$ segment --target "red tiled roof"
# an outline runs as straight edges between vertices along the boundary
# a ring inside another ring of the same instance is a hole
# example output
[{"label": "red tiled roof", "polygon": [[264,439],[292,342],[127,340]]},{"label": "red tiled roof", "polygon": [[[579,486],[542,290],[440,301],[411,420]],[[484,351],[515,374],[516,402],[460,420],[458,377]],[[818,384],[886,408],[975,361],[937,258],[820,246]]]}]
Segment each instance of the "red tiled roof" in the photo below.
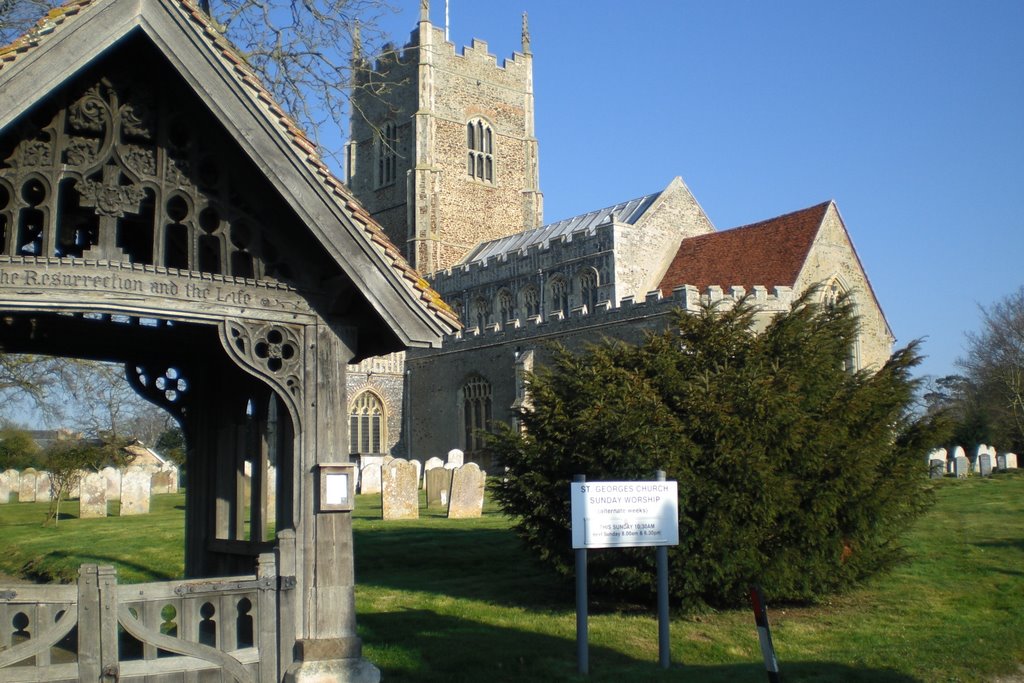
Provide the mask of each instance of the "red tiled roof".
[{"label": "red tiled roof", "polygon": [[812,207],[750,225],[684,239],[658,287],[667,296],[676,286],[693,285],[703,292],[710,286],[744,286],[748,291],[756,284],[770,289],[776,286],[793,286],[806,259],[813,241],[832,202],[830,201]]},{"label": "red tiled roof", "polygon": [[[415,297],[449,328],[456,329],[462,327],[456,315],[440,296],[404,258],[386,236],[380,226],[358,202],[340,180],[336,178],[320,157],[316,146],[276,102],[234,47],[217,29],[192,0],[169,0],[172,4],[190,19],[191,23],[255,100],[269,120],[275,123],[278,130],[310,171],[326,188],[334,199],[363,231],[365,235],[390,266],[406,283]],[[28,32],[7,46],[0,47],[0,70],[42,42],[62,25],[94,4],[97,0],[70,0],[63,5],[50,11]]]}]

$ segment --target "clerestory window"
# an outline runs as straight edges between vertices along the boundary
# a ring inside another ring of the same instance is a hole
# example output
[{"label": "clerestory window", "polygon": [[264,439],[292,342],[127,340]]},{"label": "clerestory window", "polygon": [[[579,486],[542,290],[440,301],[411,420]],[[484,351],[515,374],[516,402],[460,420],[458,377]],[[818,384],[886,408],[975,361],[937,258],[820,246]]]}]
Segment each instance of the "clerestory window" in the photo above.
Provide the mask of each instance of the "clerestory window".
[{"label": "clerestory window", "polygon": [[470,177],[488,183],[494,183],[494,166],[493,137],[492,130],[489,124],[481,119],[474,119],[467,124],[467,170]]}]

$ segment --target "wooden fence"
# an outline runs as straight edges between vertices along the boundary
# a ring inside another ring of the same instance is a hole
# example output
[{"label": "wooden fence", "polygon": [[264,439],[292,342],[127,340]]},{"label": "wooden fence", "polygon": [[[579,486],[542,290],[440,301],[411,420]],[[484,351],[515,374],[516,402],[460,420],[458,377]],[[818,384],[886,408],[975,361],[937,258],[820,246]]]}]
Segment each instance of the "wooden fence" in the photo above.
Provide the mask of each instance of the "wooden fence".
[{"label": "wooden fence", "polygon": [[141,680],[150,683],[217,681],[237,681],[241,683],[268,683],[280,680],[278,610],[279,573],[273,553],[259,555],[256,575],[142,584],[118,584],[113,566],[82,565],[77,585],[19,585],[0,588],[0,682],[91,681]]}]

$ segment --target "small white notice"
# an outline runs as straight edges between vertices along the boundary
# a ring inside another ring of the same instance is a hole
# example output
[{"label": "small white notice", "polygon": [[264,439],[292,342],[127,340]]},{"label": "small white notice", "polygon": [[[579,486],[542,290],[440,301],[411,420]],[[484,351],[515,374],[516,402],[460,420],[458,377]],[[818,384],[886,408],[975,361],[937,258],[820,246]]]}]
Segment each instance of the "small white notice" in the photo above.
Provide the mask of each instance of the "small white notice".
[{"label": "small white notice", "polygon": [[348,503],[349,487],[349,473],[340,473],[336,474],[326,474],[325,501],[328,505],[343,505]]},{"label": "small white notice", "polygon": [[588,482],[571,483],[572,544],[574,549],[679,545],[677,481],[652,481]]}]

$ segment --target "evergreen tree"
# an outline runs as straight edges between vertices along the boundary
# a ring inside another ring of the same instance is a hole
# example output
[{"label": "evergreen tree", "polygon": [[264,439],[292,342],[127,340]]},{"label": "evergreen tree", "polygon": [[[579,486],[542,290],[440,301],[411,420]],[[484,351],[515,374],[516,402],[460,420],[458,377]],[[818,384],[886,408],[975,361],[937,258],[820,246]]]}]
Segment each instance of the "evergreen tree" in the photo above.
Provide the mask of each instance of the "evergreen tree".
[{"label": "evergreen tree", "polygon": [[[516,528],[529,547],[566,576],[573,572],[568,484],[576,473],[593,480],[650,479],[657,468],[680,484],[680,545],[670,549],[670,591],[685,606],[743,604],[749,583],[760,582],[774,599],[809,600],[848,586],[888,565],[897,555],[896,540],[909,523],[925,509],[929,492],[923,455],[937,438],[938,423],[930,416],[910,417],[915,387],[909,371],[919,361],[915,343],[897,353],[877,372],[853,372],[844,367],[857,334],[857,321],[848,298],[831,307],[813,303],[813,290],[795,303],[791,311],[777,316],[760,335],[752,334],[755,310],[744,302],[725,312],[708,307],[697,314],[677,313],[669,329],[636,346],[612,341],[577,354],[558,351],[551,366],[530,377],[532,409],[519,412],[525,433],[502,432],[492,444],[510,472],[493,490],[504,510],[517,519]],[[591,586],[631,599],[654,595],[654,554],[648,549],[609,549],[589,552]]]}]

